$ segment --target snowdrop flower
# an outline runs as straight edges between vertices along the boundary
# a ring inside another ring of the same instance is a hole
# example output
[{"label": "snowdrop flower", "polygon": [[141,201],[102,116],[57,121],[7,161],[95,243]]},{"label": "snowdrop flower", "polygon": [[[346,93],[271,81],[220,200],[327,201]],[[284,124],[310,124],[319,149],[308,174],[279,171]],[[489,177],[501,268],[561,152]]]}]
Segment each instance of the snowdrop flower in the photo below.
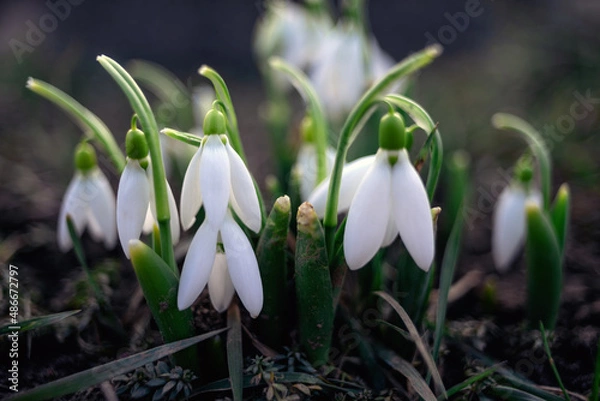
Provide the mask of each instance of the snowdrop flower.
[{"label": "snowdrop flower", "polygon": [[63,199],[58,222],[58,241],[59,249],[63,252],[69,251],[73,246],[66,219],[70,215],[77,233],[80,237],[86,227],[94,240],[103,242],[106,248],[112,249],[116,243],[115,198],[114,193],[106,177],[97,166],[96,154],[92,146],[86,143],[80,143],[75,150],[75,162],[76,172],[67,189]]},{"label": "snowdrop flower", "polygon": [[[117,216],[117,229],[121,245],[125,255],[130,258],[128,242],[133,239],[138,239],[143,231],[146,235],[151,231],[156,221],[155,199],[151,165],[148,158],[148,149],[143,132],[134,127],[126,134],[126,145],[127,161],[120,180],[118,189],[116,210]],[[179,218],[172,190],[167,182],[167,191],[170,215],[170,226],[173,244],[178,243],[180,235]]]},{"label": "snowdrop flower", "polygon": [[526,186],[519,182],[515,182],[505,188],[500,195],[496,204],[493,217],[492,244],[492,254],[495,265],[499,272],[505,272],[514,260],[525,242],[526,224],[526,206],[527,202],[532,202],[541,207],[542,199],[540,192],[534,189],[528,190]]},{"label": "snowdrop flower", "polygon": [[[410,255],[421,269],[428,271],[434,256],[434,233],[430,204],[421,178],[410,161],[408,153],[405,148],[405,137],[404,122],[398,113],[385,115],[380,122],[380,148],[376,155],[359,159],[347,165],[342,175],[338,208],[340,212],[348,210],[347,221],[344,236],[344,254],[349,268],[353,270],[361,268],[370,261],[380,248],[390,245],[399,234]],[[324,213],[329,183],[329,179],[318,186],[309,199],[320,216]]]},{"label": "snowdrop flower", "polygon": [[207,113],[204,123],[205,136],[201,145],[193,157],[189,164],[183,181],[180,210],[181,214],[181,223],[184,230],[189,229],[195,221],[195,217],[202,205],[204,205],[207,221],[213,228],[218,229],[222,226],[229,204],[241,220],[246,226],[255,232],[259,231],[261,227],[261,214],[258,199],[250,173],[241,158],[229,143],[225,134],[225,118],[221,112],[213,109]]},{"label": "snowdrop flower", "polygon": [[[216,309],[220,311],[225,310],[232,298],[231,284],[252,317],[257,317],[263,306],[263,290],[257,261],[252,246],[243,231],[237,224],[228,210],[220,227],[216,228],[206,219],[200,227],[193,238],[184,262],[178,293],[178,308],[182,310],[190,307],[208,283],[211,294],[211,300]],[[221,240],[225,258],[224,264],[222,253],[218,253],[217,249]]]},{"label": "snowdrop flower", "polygon": [[[300,190],[302,201],[307,200],[311,193],[315,188],[317,184],[317,152],[314,135],[313,128],[312,118],[306,115],[301,124],[302,145],[300,147],[293,170],[293,176],[299,178]],[[326,175],[330,175],[334,165],[336,153],[334,149],[328,146],[326,150]]]},{"label": "snowdrop flower", "polygon": [[[263,290],[257,261],[252,246],[243,231],[234,220],[229,208],[230,206],[246,226],[255,232],[261,229],[261,213],[257,195],[250,175],[242,159],[229,144],[225,135],[225,118],[221,112],[213,109],[207,113],[204,122],[205,139],[189,164],[183,183],[181,203],[181,221],[184,229],[188,229],[195,221],[195,216],[203,204],[205,211],[205,219],[193,238],[184,262],[178,293],[178,308],[182,310],[191,306],[208,282],[210,287],[212,302],[217,310],[224,310],[232,299],[232,286],[253,318],[259,315],[263,302]],[[217,251],[222,245],[223,253]],[[226,263],[222,260],[224,252]]]},{"label": "snowdrop flower", "polygon": [[363,38],[361,32],[352,25],[338,24],[324,39],[315,57],[309,73],[310,78],[330,120],[335,121],[341,121],[363,94],[366,84],[366,69],[363,44]]}]

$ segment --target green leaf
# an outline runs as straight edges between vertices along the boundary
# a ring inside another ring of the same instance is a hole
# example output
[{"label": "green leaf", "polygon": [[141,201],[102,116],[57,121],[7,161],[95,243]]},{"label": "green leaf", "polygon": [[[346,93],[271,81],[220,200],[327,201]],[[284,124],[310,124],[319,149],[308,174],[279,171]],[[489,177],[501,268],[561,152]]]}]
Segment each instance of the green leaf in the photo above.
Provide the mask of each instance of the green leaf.
[{"label": "green leaf", "polygon": [[549,329],[554,328],[558,315],[562,286],[562,263],[559,246],[554,229],[545,213],[533,201],[526,204],[527,226],[527,235],[526,248],[527,270],[528,300],[527,307],[530,324],[533,328],[537,328],[540,321]]},{"label": "green leaf", "polygon": [[426,401],[437,401],[437,399],[425,380],[411,364],[390,351],[386,350],[380,350],[378,354],[381,359],[387,364],[407,378],[417,393]]},{"label": "green leaf", "polygon": [[165,128],[161,130],[161,133],[177,140],[181,141],[185,143],[193,146],[197,148],[201,146],[203,137],[189,133],[185,132],[181,132],[170,128]]},{"label": "green leaf", "polygon": [[259,318],[261,322],[258,328],[261,335],[271,347],[280,348],[287,332],[287,317],[289,310],[287,299],[288,289],[288,271],[286,254],[287,250],[287,239],[291,215],[291,205],[289,196],[282,196],[275,201],[259,240],[256,252],[262,280],[264,297],[264,304]]},{"label": "green leaf", "polygon": [[[464,390],[468,387],[478,382],[482,381],[493,374],[498,369],[498,365],[496,365],[484,370],[478,374],[471,377],[447,390],[447,396],[450,397]],[[442,401],[442,396],[438,397],[438,401]]]},{"label": "green leaf", "polygon": [[315,367],[328,363],[329,351],[331,345],[334,315],[332,288],[324,235],[323,230],[317,215],[310,203],[305,202],[299,208],[297,216],[297,228],[298,228],[295,258],[295,272],[296,290],[299,319],[300,341],[307,354],[309,360]]},{"label": "green leaf", "polygon": [[542,322],[540,322],[540,329],[543,341],[545,351],[554,374],[561,389],[565,398],[565,400],[570,401],[570,397],[567,391],[564,386],[551,354],[550,348],[547,339],[546,331]]},{"label": "green leaf", "polygon": [[550,210],[550,214],[552,223],[556,232],[561,255],[564,257],[564,250],[570,217],[570,190],[568,184],[565,183],[561,185],[558,191],[553,204]]},{"label": "green leaf", "polygon": [[232,302],[227,313],[227,321],[230,328],[227,334],[227,356],[230,382],[234,401],[242,401],[243,395],[243,356],[242,345],[241,320],[239,308],[235,302]]},{"label": "green leaf", "polygon": [[182,350],[214,336],[222,332],[227,329],[221,329],[183,340],[167,344],[124,358],[71,375],[46,384],[41,385],[33,389],[21,392],[11,397],[6,400],[25,400],[29,401],[44,400],[58,397],[76,392],[85,389],[122,374],[126,373],[144,365],[155,361]]},{"label": "green leaf", "polygon": [[596,359],[593,379],[591,393],[590,397],[590,401],[598,401],[600,398],[600,342],[597,342]]},{"label": "green leaf", "polygon": [[49,100],[64,110],[83,131],[91,138],[95,139],[102,144],[109,157],[119,172],[123,170],[125,166],[125,157],[114,138],[114,136],[102,120],[70,96],[52,85],[40,80],[29,78],[26,87],[41,96]]},{"label": "green leaf", "polygon": [[[18,327],[19,334],[21,333],[54,324],[64,319],[74,315],[80,312],[80,310],[73,310],[42,316],[36,317],[23,321],[19,322]],[[0,327],[0,336],[11,333],[11,332],[15,331],[15,324],[9,324],[4,326]]]},{"label": "green leaf", "polygon": [[506,386],[494,386],[484,393],[498,397],[500,397],[496,399],[500,399],[508,401],[544,401],[546,400],[537,396],[522,390]]},{"label": "green leaf", "polygon": [[445,389],[439,373],[432,357],[428,351],[415,326],[406,312],[398,302],[388,294],[382,291],[374,293],[379,296],[389,303],[400,317],[408,330],[411,337],[415,343],[432,376],[438,390],[441,393],[447,398]]},{"label": "green leaf", "polygon": [[[189,308],[180,312],[177,307],[177,295],[179,280],[168,265],[149,247],[138,240],[132,240],[129,247],[133,267],[149,307],[165,341],[171,342],[194,336],[193,314]],[[196,347],[174,356],[177,364],[183,367],[197,371]]]}]

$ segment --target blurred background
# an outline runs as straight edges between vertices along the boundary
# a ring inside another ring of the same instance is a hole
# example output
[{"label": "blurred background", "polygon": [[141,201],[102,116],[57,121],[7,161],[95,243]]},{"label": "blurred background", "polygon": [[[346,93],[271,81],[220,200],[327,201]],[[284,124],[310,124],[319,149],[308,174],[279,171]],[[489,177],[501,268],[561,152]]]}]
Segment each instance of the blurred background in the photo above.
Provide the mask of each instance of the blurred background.
[{"label": "blurred background", "polygon": [[[190,88],[204,81],[196,72],[203,63],[215,68],[227,81],[236,108],[250,166],[260,183],[273,168],[269,156],[270,146],[263,122],[258,116],[264,93],[252,51],[253,28],[264,7],[263,2],[242,0],[202,1],[181,0],[168,2],[131,1],[105,2],[91,0],[1,1],[0,5],[0,261],[30,267],[56,284],[63,265],[77,262],[57,251],[54,234],[61,198],[73,173],[72,152],[82,133],[58,108],[24,88],[29,76],[48,82],[65,91],[102,118],[122,143],[132,112],[122,92],[96,61],[96,55],[106,54],[123,64],[137,58],[160,64],[176,75]],[[468,213],[466,246],[475,256],[489,253],[489,218],[494,200],[506,182],[506,172],[526,148],[517,136],[492,129],[489,118],[498,111],[511,112],[531,122],[546,139],[555,161],[553,193],[564,180],[570,183],[573,193],[573,228],[567,253],[567,268],[576,273],[600,273],[600,213],[596,207],[600,198],[600,140],[597,134],[600,124],[600,3],[594,0],[500,1],[486,0],[418,1],[376,0],[369,2],[368,13],[371,28],[384,50],[398,60],[434,41],[443,45],[444,55],[420,73],[414,96],[439,123],[447,154],[461,148],[470,153],[474,185]],[[493,270],[489,257],[474,263],[489,271]],[[113,170],[106,170],[116,189],[117,178]]]}]

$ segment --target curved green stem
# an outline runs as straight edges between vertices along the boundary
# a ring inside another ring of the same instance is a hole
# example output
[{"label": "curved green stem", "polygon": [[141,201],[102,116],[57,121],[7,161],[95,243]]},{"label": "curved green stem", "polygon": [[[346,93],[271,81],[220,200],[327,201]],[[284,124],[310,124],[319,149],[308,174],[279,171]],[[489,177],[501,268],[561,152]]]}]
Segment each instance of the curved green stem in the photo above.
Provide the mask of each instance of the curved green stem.
[{"label": "curved green stem", "polygon": [[29,78],[27,82],[27,88],[39,95],[47,99],[64,110],[85,133],[93,132],[93,138],[99,141],[118,171],[121,172],[125,166],[125,157],[115,140],[113,135],[103,121],[73,98],[54,86],[43,81],[32,78]]},{"label": "curved green stem", "polygon": [[345,122],[340,134],[335,161],[330,182],[324,221],[325,234],[330,258],[333,257],[333,241],[337,224],[337,211],[342,172],[348,149],[351,144],[355,130],[364,123],[364,118],[368,113],[377,98],[398,79],[416,71],[430,63],[441,54],[441,46],[430,46],[406,58],[395,66],[368,90],[354,107]]},{"label": "curved green stem", "polygon": [[551,162],[548,150],[544,144],[540,134],[528,123],[519,117],[510,114],[502,113],[496,113],[492,118],[492,124],[495,128],[502,129],[510,129],[515,131],[522,135],[522,136],[528,144],[538,163],[540,171],[542,191],[544,203],[544,209],[548,210],[550,206],[551,172]]},{"label": "curved green stem", "polygon": [[209,79],[214,87],[217,99],[223,103],[226,109],[225,111],[228,118],[229,137],[231,141],[232,146],[240,156],[245,163],[248,164],[246,158],[241,141],[236,114],[233,105],[228,88],[223,78],[213,69],[206,65],[202,65],[198,71],[199,74]]},{"label": "curved green stem", "polygon": [[321,102],[313,86],[306,75],[302,71],[279,58],[271,58],[269,61],[270,66],[274,69],[285,73],[304,100],[308,104],[314,124],[317,159],[317,178],[316,182],[318,183],[325,179],[327,174],[326,160],[327,136],[327,125]]},{"label": "curved green stem", "polygon": [[170,229],[170,215],[167,191],[167,184],[160,144],[159,132],[154,115],[146,98],[137,84],[125,69],[108,56],[102,55],[96,59],[113,78],[122,89],[139,118],[149,149],[155,195],[157,219],[160,233],[162,258],[178,275],[178,271],[175,262]]},{"label": "curved green stem", "polygon": [[[413,119],[417,126],[426,132],[429,136],[433,135],[431,147],[431,162],[426,183],[426,188],[430,201],[432,200],[437,184],[442,167],[443,161],[443,148],[441,136],[436,124],[422,106],[411,99],[401,95],[391,94],[384,97],[385,101],[390,103],[403,110]],[[418,158],[424,161],[426,155],[429,151],[428,146],[425,146]]]}]

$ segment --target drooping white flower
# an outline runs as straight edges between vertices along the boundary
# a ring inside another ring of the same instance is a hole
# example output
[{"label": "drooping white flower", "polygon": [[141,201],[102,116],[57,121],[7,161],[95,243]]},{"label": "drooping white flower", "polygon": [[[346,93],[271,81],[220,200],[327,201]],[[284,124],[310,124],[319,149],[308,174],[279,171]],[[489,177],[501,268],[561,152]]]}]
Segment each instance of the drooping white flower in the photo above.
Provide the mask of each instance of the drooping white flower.
[{"label": "drooping white flower", "polygon": [[505,188],[500,195],[496,204],[493,217],[492,244],[492,254],[495,265],[499,272],[505,272],[514,260],[525,242],[526,224],[526,219],[525,206],[528,201],[534,202],[541,207],[542,198],[540,193],[536,190],[532,189],[528,191],[518,183],[513,183]]},{"label": "drooping white flower", "polygon": [[217,135],[213,134],[206,136],[190,162],[185,175],[183,183],[180,208],[182,225],[185,230],[189,229],[195,221],[195,217],[202,205],[204,205],[207,221],[215,230],[222,226],[229,204],[245,225],[255,232],[259,232],[261,225],[261,214],[258,199],[251,176],[242,159],[230,145],[225,135]]},{"label": "drooping white flower", "polygon": [[77,171],[69,185],[63,198],[58,223],[58,244],[61,251],[66,252],[72,248],[73,244],[68,229],[66,218],[70,216],[78,235],[82,235],[83,231],[88,228],[90,234],[95,241],[103,241],[106,248],[111,249],[115,246],[117,236],[115,214],[115,195],[106,177],[97,166],[87,171]]},{"label": "drooping white flower", "polygon": [[227,259],[225,254],[217,251],[208,283],[208,287],[211,303],[215,309],[220,313],[224,312],[228,308],[235,293],[235,289],[233,283],[229,274],[229,270],[227,264]]},{"label": "drooping white flower", "polygon": [[[117,226],[120,242],[125,255],[129,258],[129,241],[133,239],[139,239],[142,232],[149,233],[156,221],[156,211],[154,189],[151,166],[149,162],[146,171],[141,166],[139,160],[128,158],[120,180],[117,195]],[[170,228],[173,244],[177,244],[180,237],[179,217],[174,197],[170,185],[166,182],[168,200],[170,216]]]},{"label": "drooping white flower", "polygon": [[[252,246],[244,233],[234,220],[230,212],[226,211],[222,225],[217,229],[206,219],[195,234],[190,245],[183,267],[178,292],[178,308],[182,310],[190,307],[210,280],[209,289],[212,293],[211,299],[216,309],[226,309],[227,299],[231,300],[229,284],[226,277],[226,268],[232,284],[240,299],[253,318],[258,316],[262,308],[263,302],[263,290],[257,261]],[[221,239],[227,267],[223,266],[222,254],[217,252],[219,234]]]}]

